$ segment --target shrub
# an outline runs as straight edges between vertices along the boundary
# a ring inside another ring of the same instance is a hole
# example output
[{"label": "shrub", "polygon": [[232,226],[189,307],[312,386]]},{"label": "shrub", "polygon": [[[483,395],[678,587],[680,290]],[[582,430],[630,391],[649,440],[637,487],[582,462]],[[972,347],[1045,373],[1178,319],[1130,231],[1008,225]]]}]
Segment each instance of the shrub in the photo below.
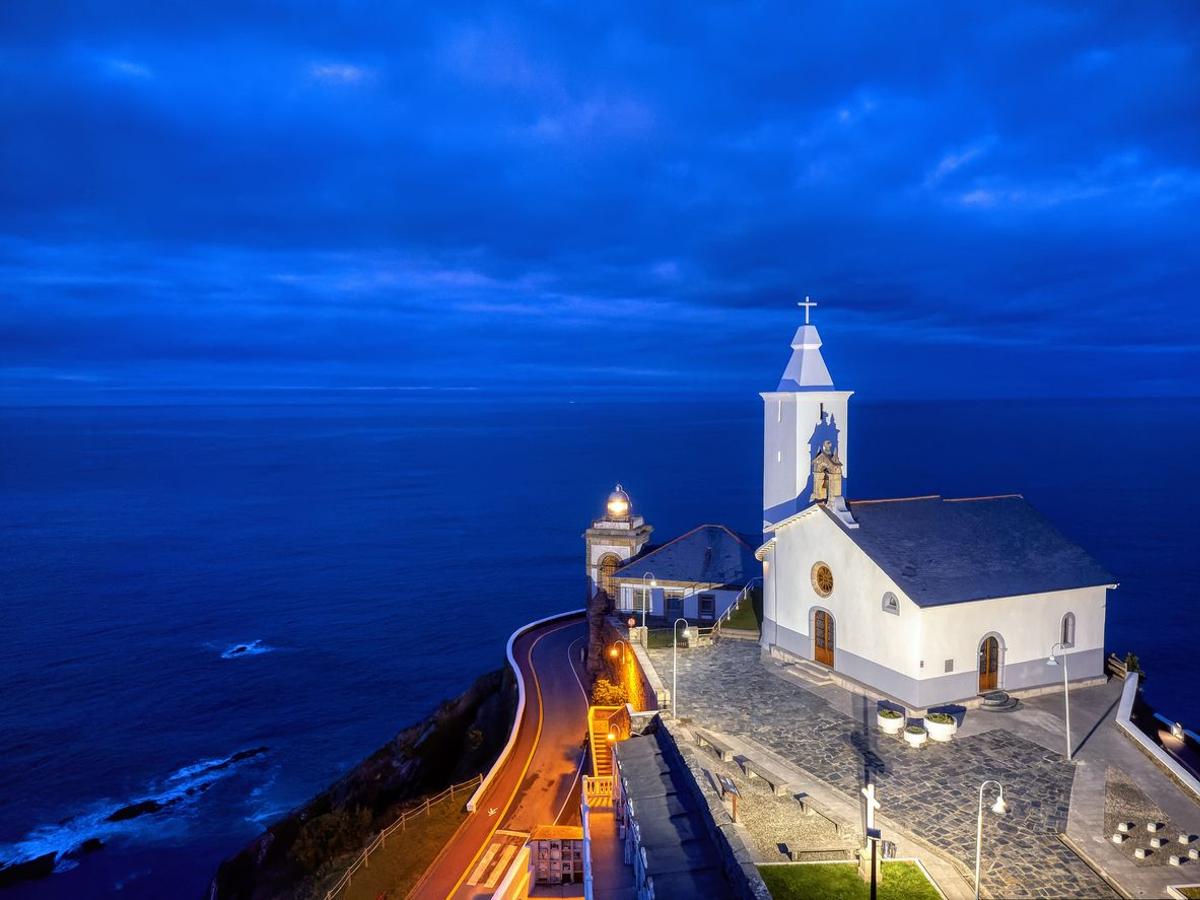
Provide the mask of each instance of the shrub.
[{"label": "shrub", "polygon": [[926,721],[941,724],[954,724],[955,720],[953,716],[945,713],[932,713],[926,716]]},{"label": "shrub", "polygon": [[888,708],[881,708],[878,712],[879,716],[886,719],[898,719],[902,717],[902,714],[896,710]]},{"label": "shrub", "polygon": [[362,845],[370,829],[372,817],[368,809],[357,809],[353,811],[337,810],[315,817],[304,824],[290,850],[291,857],[307,871],[314,872],[338,855],[356,849]]},{"label": "shrub", "polygon": [[1128,672],[1138,672],[1145,680],[1145,672],[1141,669],[1139,660],[1136,654],[1130,652],[1126,654],[1125,661],[1126,668]]},{"label": "shrub", "polygon": [[598,677],[593,685],[592,694],[592,704],[603,706],[621,706],[627,702],[627,693],[624,685],[616,684],[604,677]]},{"label": "shrub", "polygon": [[925,733],[924,727],[916,725],[910,725],[905,728],[905,732],[912,734],[921,734]]}]

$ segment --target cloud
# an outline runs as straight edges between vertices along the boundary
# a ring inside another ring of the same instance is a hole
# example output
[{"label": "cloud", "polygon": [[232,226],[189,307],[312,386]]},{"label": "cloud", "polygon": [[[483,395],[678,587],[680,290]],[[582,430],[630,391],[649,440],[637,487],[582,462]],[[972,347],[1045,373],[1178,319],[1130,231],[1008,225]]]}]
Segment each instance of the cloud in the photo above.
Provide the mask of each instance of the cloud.
[{"label": "cloud", "polygon": [[[897,390],[901,381],[944,391],[961,347],[988,348],[949,379],[965,393],[1020,365],[1054,394],[1193,381],[1141,349],[1136,366],[1079,364],[1075,352],[1120,355],[1160,343],[1189,348],[1200,342],[1193,296],[1200,270],[1193,248],[1200,211],[1200,116],[1196,116],[1194,19],[1169,3],[1128,10],[1018,1],[1001,16],[879,3],[818,13],[773,1],[749,9],[707,6],[683,18],[641,3],[609,7],[446,4],[357,8],[302,2],[285,18],[267,5],[216,0],[202,11],[173,4],[134,4],[94,18],[57,16],[49,4],[24,7],[0,34],[0,77],[22,90],[0,95],[5,135],[0,152],[0,356],[13,368],[129,378],[234,380],[252,370],[261,383],[447,384],[485,366],[491,386],[542,377],[557,390],[589,382],[588,372],[643,373],[625,388],[755,390],[777,378],[804,294],[812,293],[832,364],[849,365],[861,392]],[[1057,352],[1027,357],[1053,340]]]},{"label": "cloud", "polygon": [[156,76],[151,68],[141,63],[127,59],[117,58],[106,58],[103,62],[107,71],[120,77],[142,80],[153,80]]},{"label": "cloud", "polygon": [[996,140],[993,138],[986,138],[967,146],[960,150],[949,152],[943,155],[937,164],[925,179],[925,187],[930,188],[935,187],[948,176],[965,166],[984,154]]},{"label": "cloud", "polygon": [[350,85],[360,83],[368,77],[368,70],[360,66],[346,63],[327,63],[312,64],[309,70],[312,77],[317,80],[325,83]]}]

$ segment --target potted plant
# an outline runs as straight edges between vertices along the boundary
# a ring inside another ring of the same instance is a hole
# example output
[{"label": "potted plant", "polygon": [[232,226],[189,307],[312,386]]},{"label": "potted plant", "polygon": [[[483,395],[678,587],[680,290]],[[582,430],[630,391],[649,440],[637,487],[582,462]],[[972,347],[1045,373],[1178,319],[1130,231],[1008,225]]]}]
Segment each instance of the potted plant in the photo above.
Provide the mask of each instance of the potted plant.
[{"label": "potted plant", "polygon": [[920,747],[924,745],[929,737],[924,727],[917,725],[909,725],[904,730],[904,739],[911,747]]},{"label": "potted plant", "polygon": [[925,716],[924,722],[929,738],[934,741],[949,742],[957,730],[957,721],[952,715],[945,713],[931,713]]},{"label": "potted plant", "polygon": [[877,723],[879,727],[884,733],[893,735],[899,733],[904,726],[904,716],[900,711],[885,707],[880,707],[877,712]]}]

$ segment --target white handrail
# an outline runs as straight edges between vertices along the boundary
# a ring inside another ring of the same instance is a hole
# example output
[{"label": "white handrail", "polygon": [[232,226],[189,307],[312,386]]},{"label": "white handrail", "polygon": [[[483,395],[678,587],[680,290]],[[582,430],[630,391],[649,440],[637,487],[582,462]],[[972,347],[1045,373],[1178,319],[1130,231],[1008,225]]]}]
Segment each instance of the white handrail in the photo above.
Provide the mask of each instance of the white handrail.
[{"label": "white handrail", "polygon": [[405,812],[389,826],[381,830],[375,838],[359,855],[343,874],[336,884],[325,893],[325,900],[331,900],[349,885],[353,876],[361,867],[366,866],[370,855],[386,843],[386,838],[418,816],[428,814],[431,806],[440,802],[448,797],[452,799],[456,791],[463,789],[482,780],[482,775],[478,775],[460,784],[453,785],[432,797],[426,798],[421,806]]}]

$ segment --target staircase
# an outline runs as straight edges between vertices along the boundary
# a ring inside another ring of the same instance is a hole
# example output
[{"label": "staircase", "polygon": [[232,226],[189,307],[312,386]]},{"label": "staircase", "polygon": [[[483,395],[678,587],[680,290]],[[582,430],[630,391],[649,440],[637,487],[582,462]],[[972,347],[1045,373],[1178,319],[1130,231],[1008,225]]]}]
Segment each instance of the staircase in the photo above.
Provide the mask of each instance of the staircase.
[{"label": "staircase", "polygon": [[828,685],[833,683],[830,677],[828,668],[810,660],[797,658],[783,664],[784,672],[797,678],[807,684],[816,687]]},{"label": "staircase", "polygon": [[592,778],[610,778],[613,773],[611,746],[608,736],[610,732],[610,717],[619,711],[622,707],[591,706],[588,713],[589,741],[592,764]]}]

